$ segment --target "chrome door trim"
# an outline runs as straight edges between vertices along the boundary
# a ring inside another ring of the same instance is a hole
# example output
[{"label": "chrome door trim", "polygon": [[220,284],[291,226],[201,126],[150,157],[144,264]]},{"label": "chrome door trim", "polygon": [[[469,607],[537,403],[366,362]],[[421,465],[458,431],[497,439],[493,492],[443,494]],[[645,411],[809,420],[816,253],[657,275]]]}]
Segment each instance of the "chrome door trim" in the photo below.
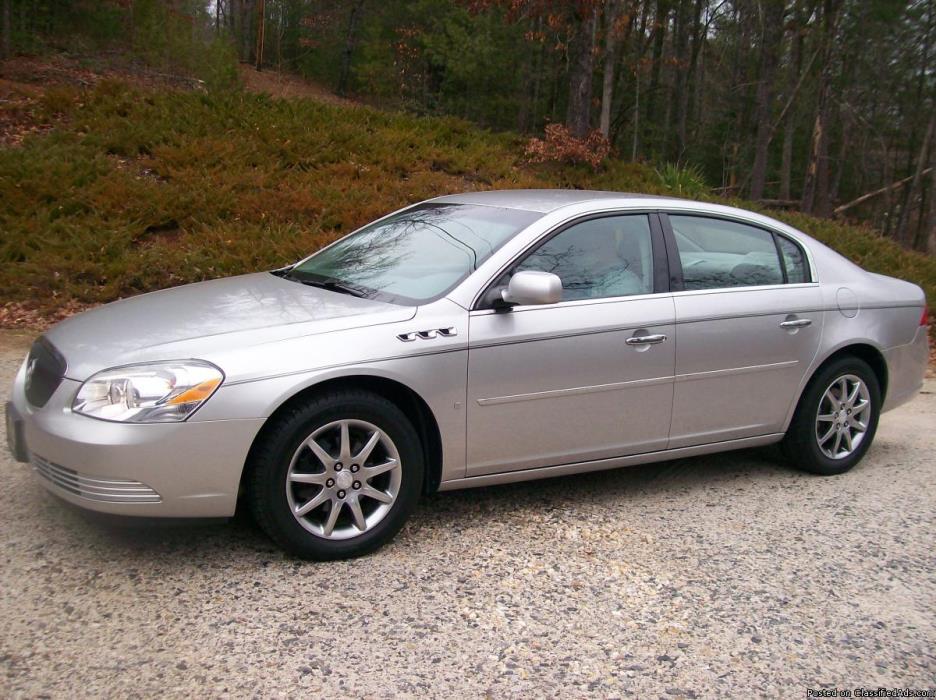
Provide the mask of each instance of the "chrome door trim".
[{"label": "chrome door trim", "polygon": [[777,370],[792,367],[800,364],[797,359],[788,361],[758,365],[723,369],[683,374],[679,374],[674,377],[674,382],[688,382],[715,377],[747,374],[754,372],[759,372]]},{"label": "chrome door trim", "polygon": [[612,469],[619,467],[671,460],[679,458],[701,455],[766,445],[778,442],[783,438],[784,433],[775,433],[765,435],[632,455],[546,467],[494,473],[445,481],[439,485],[439,491],[445,491],[501,484]]},{"label": "chrome door trim", "polygon": [[672,376],[632,380],[598,385],[584,386],[513,395],[476,399],[478,405],[495,405],[541,399],[561,397],[611,391],[623,388],[641,386],[647,386],[674,382]]},{"label": "chrome door trim", "polygon": [[793,360],[784,362],[677,375],[673,377],[662,377],[634,380],[597,385],[584,386],[512,395],[476,399],[478,405],[495,405],[533,400],[611,391],[623,388],[677,382],[685,382],[708,378],[714,376],[726,376],[781,369],[797,365],[800,361]]}]

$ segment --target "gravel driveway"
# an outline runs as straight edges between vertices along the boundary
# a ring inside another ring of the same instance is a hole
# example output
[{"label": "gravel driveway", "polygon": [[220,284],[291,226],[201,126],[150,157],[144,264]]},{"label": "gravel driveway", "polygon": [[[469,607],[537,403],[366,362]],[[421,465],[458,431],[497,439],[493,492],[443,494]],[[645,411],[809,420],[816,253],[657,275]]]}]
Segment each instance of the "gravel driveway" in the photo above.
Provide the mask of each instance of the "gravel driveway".
[{"label": "gravel driveway", "polygon": [[[884,417],[874,446],[863,463],[847,475],[825,479],[797,473],[779,464],[772,450],[747,451],[540,482],[436,495],[426,500],[389,548],[355,561],[321,564],[288,560],[240,514],[232,523],[136,524],[91,517],[56,500],[0,447],[0,696],[285,696],[298,694],[383,697],[585,696],[702,697],[739,695],[805,697],[807,687],[936,687],[936,384],[932,379],[916,401]],[[0,390],[5,393],[27,346],[27,336],[0,332]]]}]

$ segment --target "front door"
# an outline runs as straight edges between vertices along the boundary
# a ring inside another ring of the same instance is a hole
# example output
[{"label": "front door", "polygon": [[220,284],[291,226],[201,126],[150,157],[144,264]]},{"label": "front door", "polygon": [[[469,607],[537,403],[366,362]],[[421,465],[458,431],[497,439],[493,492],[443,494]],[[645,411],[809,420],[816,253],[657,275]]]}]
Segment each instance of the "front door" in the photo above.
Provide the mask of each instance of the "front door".
[{"label": "front door", "polygon": [[563,300],[556,305],[520,306],[507,311],[480,309],[470,313],[467,419],[467,475],[472,476],[594,460],[664,449],[667,443],[671,413],[675,356],[673,299],[666,289],[662,238],[655,215],[631,214],[588,219],[559,230],[510,269],[496,284],[504,284],[515,271],[533,269],[556,273],[563,281]]}]

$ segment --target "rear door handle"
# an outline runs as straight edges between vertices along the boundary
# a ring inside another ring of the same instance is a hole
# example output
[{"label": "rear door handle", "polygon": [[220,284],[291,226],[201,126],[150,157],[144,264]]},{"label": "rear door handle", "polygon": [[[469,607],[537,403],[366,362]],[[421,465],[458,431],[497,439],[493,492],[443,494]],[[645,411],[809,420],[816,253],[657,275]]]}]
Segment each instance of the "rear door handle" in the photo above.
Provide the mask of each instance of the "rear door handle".
[{"label": "rear door handle", "polygon": [[783,321],[778,325],[782,328],[798,328],[810,326],[812,322],[810,319],[796,319],[794,320],[789,320]]},{"label": "rear door handle", "polygon": [[655,334],[657,335],[634,336],[626,339],[625,343],[629,345],[641,345],[658,344],[667,340],[667,336],[663,334]]}]

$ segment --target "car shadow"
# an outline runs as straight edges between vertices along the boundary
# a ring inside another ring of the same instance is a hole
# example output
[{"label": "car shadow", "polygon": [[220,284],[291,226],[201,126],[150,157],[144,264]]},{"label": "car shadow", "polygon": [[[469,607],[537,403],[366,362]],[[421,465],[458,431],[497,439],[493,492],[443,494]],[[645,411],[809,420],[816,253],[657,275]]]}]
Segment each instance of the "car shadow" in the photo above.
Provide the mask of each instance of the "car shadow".
[{"label": "car shadow", "polygon": [[500,511],[516,513],[517,509],[550,507],[559,508],[571,506],[584,501],[613,504],[625,497],[652,496],[662,491],[678,488],[682,491],[717,489],[741,478],[765,483],[794,477],[811,478],[806,474],[796,471],[785,463],[776,447],[769,446],[647,464],[479,488],[437,493],[425,498],[416,517],[425,519],[458,517],[459,511],[469,504],[475,508],[480,504],[493,515]]},{"label": "car shadow", "polygon": [[[776,482],[808,477],[782,464],[775,448],[767,447],[553,478],[434,494],[423,498],[409,524],[396,539],[405,541],[404,546],[418,550],[426,531],[464,530],[465,523],[483,530],[484,523],[501,518],[523,518],[523,511],[564,510],[583,503],[614,506],[624,499],[649,497],[666,490],[717,492],[736,488],[738,479],[753,481],[768,489],[775,488]],[[233,518],[209,520],[122,517],[91,512],[56,499],[65,519],[71,522],[75,537],[92,538],[109,549],[111,556],[159,555],[165,557],[194,558],[207,565],[216,557],[254,557],[262,565],[274,559],[290,558],[279,550],[255,524],[242,502]]]}]

